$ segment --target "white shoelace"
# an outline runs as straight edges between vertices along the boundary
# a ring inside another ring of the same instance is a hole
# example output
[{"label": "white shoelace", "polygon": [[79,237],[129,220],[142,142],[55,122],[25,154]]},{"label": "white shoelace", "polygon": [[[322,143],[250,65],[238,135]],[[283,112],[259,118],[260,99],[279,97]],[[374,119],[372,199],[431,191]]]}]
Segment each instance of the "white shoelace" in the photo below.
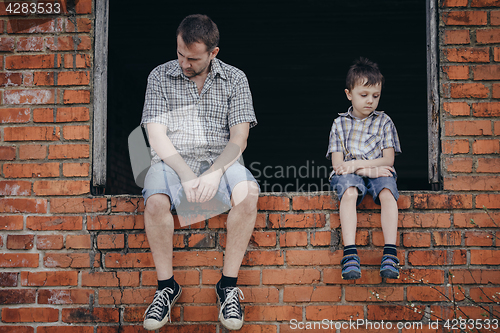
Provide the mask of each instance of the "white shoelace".
[{"label": "white shoelace", "polygon": [[226,295],[226,298],[220,309],[220,314],[222,314],[222,312],[227,306],[227,309],[226,309],[228,317],[236,317],[241,318],[241,314],[239,309],[238,306],[238,295],[242,301],[244,298],[242,291],[239,288],[235,287]]},{"label": "white shoelace", "polygon": [[167,315],[170,323],[171,322],[170,313],[171,307],[169,298],[167,294],[168,293],[173,295],[174,291],[170,288],[166,287],[160,291],[156,290],[153,302],[149,305],[144,314],[144,318],[151,308],[151,313],[148,314],[148,318],[152,317],[154,319],[161,321],[162,319],[161,315],[165,306],[168,306],[168,311]]}]

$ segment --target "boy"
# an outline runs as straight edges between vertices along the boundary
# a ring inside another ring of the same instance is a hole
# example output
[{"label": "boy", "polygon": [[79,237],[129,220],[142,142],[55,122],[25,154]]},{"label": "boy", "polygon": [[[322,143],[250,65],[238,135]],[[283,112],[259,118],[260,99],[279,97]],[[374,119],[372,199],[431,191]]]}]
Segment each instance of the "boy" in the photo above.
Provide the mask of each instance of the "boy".
[{"label": "boy", "polygon": [[361,278],[360,262],[355,243],[356,226],[357,222],[356,207],[367,193],[371,194],[376,204],[381,205],[381,221],[385,244],[380,271],[382,277],[395,279],[399,277],[399,262],[396,249],[398,215],[397,200],[399,196],[396,184],[396,173],[393,167],[395,154],[401,152],[397,131],[390,117],[381,111],[376,111],[379,102],[384,79],[376,64],[364,58],[359,58],[350,68],[347,75],[345,94],[352,104],[347,113],[340,113],[333,123],[330,134],[327,158],[331,158],[333,169],[330,179],[331,188],[336,191],[340,202],[340,216],[344,249],[344,256],[341,262],[343,279],[352,280]]}]

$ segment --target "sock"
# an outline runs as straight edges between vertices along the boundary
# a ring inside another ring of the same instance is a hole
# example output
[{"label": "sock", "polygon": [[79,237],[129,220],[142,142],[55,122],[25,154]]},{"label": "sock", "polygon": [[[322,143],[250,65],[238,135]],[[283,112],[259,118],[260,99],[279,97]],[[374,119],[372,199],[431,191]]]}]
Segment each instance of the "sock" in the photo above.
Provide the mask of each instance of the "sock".
[{"label": "sock", "polygon": [[383,252],[383,255],[390,255],[397,256],[397,252],[396,245],[394,244],[385,244]]},{"label": "sock", "polygon": [[356,245],[349,245],[344,247],[344,256],[349,255],[357,254],[357,252]]},{"label": "sock", "polygon": [[175,287],[174,275],[170,279],[164,280],[158,280],[158,286],[157,290],[161,290],[168,287],[172,289],[172,291]]},{"label": "sock", "polygon": [[227,277],[223,275],[222,276],[220,280],[220,288],[232,287],[236,287],[237,279],[237,277]]}]

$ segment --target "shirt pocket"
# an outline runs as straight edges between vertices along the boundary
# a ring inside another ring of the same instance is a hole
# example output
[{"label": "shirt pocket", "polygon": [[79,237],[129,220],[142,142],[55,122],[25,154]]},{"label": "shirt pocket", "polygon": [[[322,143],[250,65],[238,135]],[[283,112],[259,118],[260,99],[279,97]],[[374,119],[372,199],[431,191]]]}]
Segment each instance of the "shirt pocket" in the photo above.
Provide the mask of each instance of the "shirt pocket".
[{"label": "shirt pocket", "polygon": [[371,135],[365,140],[364,145],[364,154],[368,159],[372,158],[376,158],[380,154],[381,148],[380,150],[381,142],[381,137],[377,135]]}]

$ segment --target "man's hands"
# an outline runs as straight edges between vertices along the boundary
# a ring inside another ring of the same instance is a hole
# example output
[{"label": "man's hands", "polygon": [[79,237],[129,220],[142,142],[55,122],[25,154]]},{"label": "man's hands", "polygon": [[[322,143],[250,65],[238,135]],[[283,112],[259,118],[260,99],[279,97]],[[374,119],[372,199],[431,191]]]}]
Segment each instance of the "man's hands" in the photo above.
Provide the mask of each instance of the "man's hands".
[{"label": "man's hands", "polygon": [[198,177],[194,175],[187,180],[181,179],[182,185],[186,195],[186,199],[190,202],[195,202],[202,203],[210,200],[214,197],[218,190],[219,186],[220,180],[224,172],[220,169],[214,170],[210,169]]},{"label": "man's hands", "polygon": [[392,172],[394,172],[394,168],[393,167],[385,166],[378,166],[380,167],[375,167],[361,168],[356,171],[355,174],[366,177],[370,178],[387,177],[393,177]]}]

